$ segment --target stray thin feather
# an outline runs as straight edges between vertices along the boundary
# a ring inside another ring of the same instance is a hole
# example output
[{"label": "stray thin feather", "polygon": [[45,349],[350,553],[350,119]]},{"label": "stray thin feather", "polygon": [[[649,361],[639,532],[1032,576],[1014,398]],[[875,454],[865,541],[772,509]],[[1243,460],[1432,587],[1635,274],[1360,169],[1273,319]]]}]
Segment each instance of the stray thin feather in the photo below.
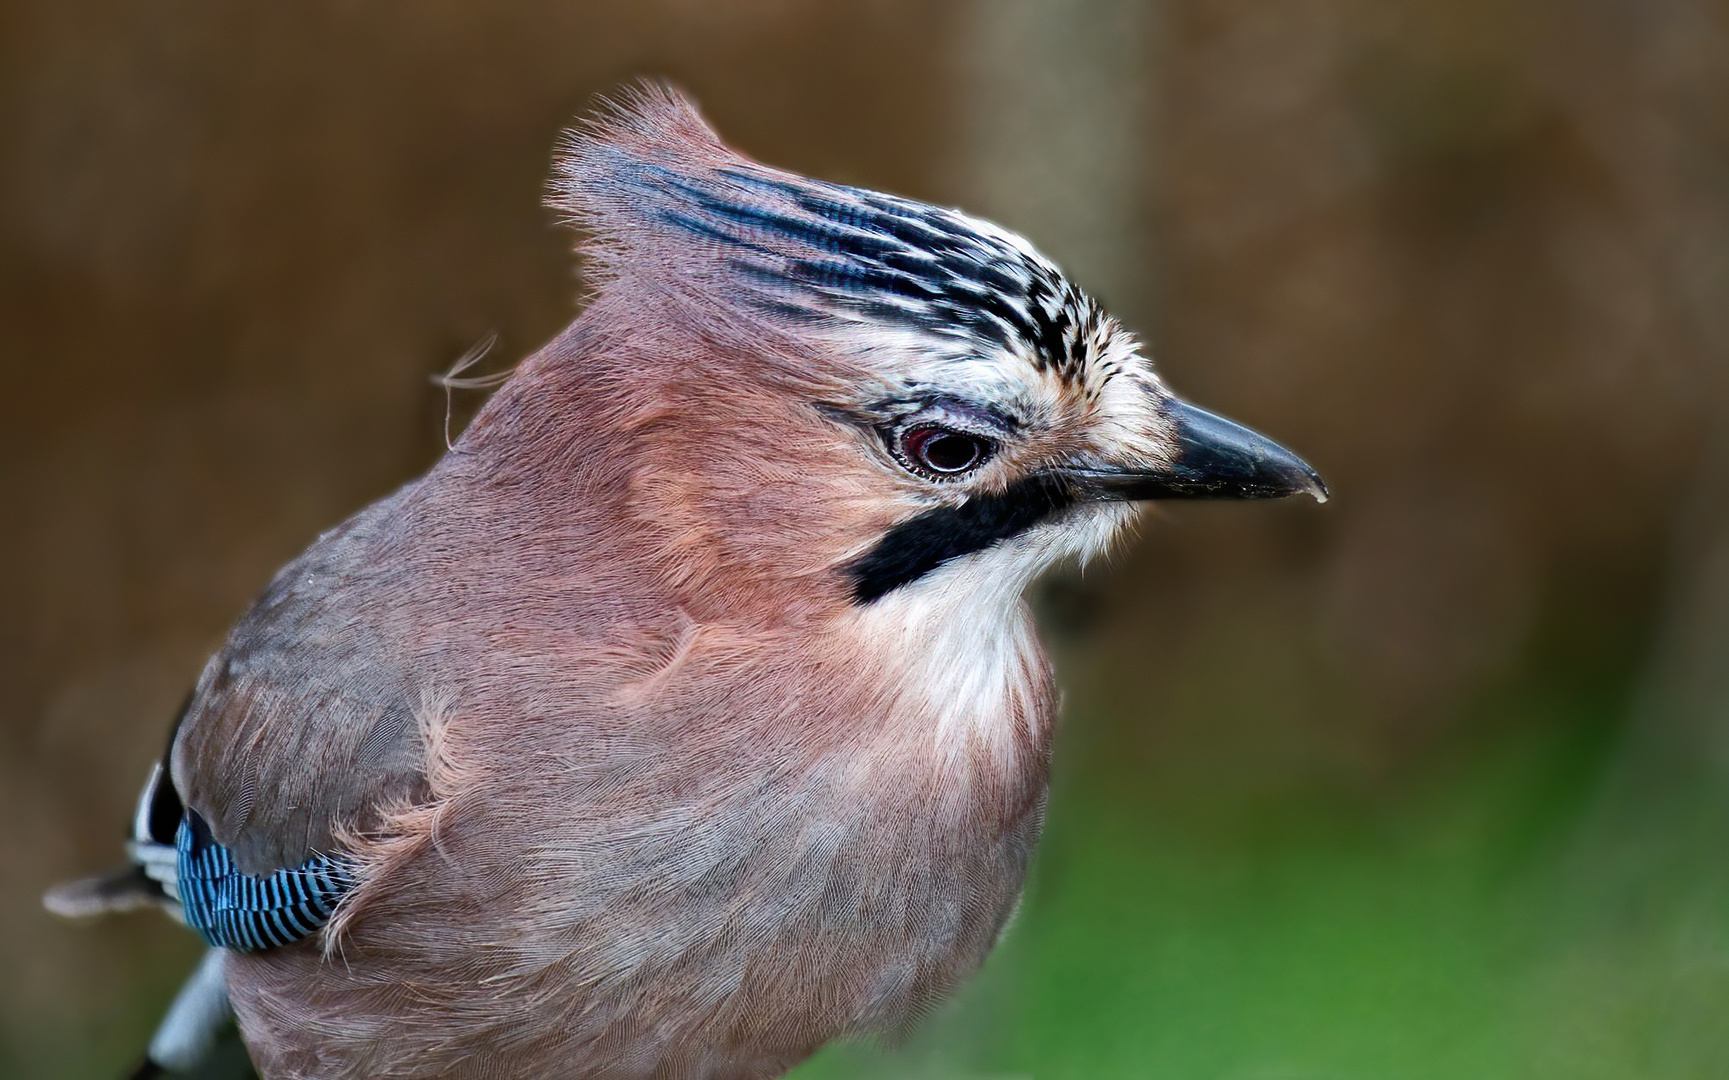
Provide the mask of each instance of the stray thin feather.
[{"label": "stray thin feather", "polygon": [[451,430],[454,390],[484,391],[493,389],[503,384],[514,373],[515,367],[503,371],[480,376],[462,377],[464,373],[480,362],[497,343],[498,335],[494,330],[464,352],[445,373],[431,376],[431,381],[446,391],[446,409],[444,419],[444,437],[447,450],[454,451],[455,447]]}]

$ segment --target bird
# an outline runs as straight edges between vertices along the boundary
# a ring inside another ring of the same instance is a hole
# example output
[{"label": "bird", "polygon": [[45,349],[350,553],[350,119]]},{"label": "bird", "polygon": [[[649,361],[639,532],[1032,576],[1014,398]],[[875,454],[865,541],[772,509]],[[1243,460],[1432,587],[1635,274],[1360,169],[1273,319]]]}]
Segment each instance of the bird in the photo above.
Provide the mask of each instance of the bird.
[{"label": "bird", "polygon": [[1270,439],[1175,396],[1138,340],[1019,234],[963,212],[760,165],[725,144],[682,90],[643,81],[607,97],[561,140],[547,204],[579,233],[587,301],[571,325],[515,367],[431,470],[322,535],[272,579],[203,669],[137,807],[125,871],[56,889],[47,904],[65,915],[156,903],[198,932],[210,948],[158,1030],[138,1076],[194,1065],[231,1012],[264,1080],[439,1077],[753,1080],[779,1076],[832,1040],[900,1036],[981,965],[1014,913],[1044,821],[1058,691],[1024,594],[1048,566],[1100,556],[1127,534],[1147,500],[1328,495],[1316,470]]}]

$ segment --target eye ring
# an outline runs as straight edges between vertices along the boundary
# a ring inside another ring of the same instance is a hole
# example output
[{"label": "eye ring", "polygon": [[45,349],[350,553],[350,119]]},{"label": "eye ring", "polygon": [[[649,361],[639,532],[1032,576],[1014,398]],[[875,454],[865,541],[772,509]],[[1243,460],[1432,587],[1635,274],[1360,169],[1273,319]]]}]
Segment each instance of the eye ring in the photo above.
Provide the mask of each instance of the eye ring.
[{"label": "eye ring", "polygon": [[933,479],[953,479],[973,471],[990,459],[997,448],[992,440],[973,433],[926,423],[901,432],[895,442],[898,457],[912,470]]}]

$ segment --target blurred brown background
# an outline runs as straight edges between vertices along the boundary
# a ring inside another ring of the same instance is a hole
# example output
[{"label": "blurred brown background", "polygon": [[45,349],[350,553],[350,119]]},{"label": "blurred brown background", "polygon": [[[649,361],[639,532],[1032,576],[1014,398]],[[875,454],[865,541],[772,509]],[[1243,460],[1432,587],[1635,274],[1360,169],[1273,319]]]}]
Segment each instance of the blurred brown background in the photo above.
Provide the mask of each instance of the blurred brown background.
[{"label": "blurred brown background", "polygon": [[46,884],[113,863],[134,792],[201,660],[267,577],[317,533],[422,469],[442,450],[444,397],[426,378],[494,331],[493,369],[532,351],[574,314],[569,241],[538,203],[555,135],[596,93],[642,73],[682,82],[734,144],[775,165],[972,209],[1024,231],[1146,337],[1175,387],[1296,447],[1334,486],[1330,505],[1179,506],[1157,514],[1115,565],[1057,576],[1039,598],[1069,696],[1053,827],[1022,919],[981,981],[906,1048],[829,1052],[805,1076],[1167,1077],[1720,1077],[1729,1072],[1729,7],[1718,0],[1085,0],[396,3],[6,2],[0,5],[0,352],[9,415],[0,427],[0,865],[0,1076],[118,1076],[198,951],[186,933],[149,914],[87,927],[54,923],[36,902]]}]

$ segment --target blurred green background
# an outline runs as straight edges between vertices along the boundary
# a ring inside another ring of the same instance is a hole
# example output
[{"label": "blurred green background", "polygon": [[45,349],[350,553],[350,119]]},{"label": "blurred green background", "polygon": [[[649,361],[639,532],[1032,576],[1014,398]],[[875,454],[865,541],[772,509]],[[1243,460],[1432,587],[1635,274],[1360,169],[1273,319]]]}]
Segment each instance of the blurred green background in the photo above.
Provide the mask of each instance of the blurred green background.
[{"label": "blurred green background", "polygon": [[102,1079],[127,1068],[198,949],[154,914],[70,927],[39,910],[44,886],[115,862],[130,802],[184,689],[247,599],[314,535],[425,467],[442,448],[443,395],[426,378],[495,331],[494,368],[532,351],[575,311],[568,242],[538,203],[555,135],[593,94],[642,73],[681,81],[734,143],[772,164],[972,209],[1024,231],[1147,338],[1175,387],[1294,446],[1331,481],[1332,504],[1170,506],[1110,565],[1056,576],[1038,596],[1067,697],[1049,836],[1019,921],[981,979],[901,1048],[838,1047],[796,1075],[817,1078],[1664,1078],[1729,1076],[1729,6],[1710,0],[1135,0],[461,2],[6,0],[0,7],[0,506],[0,972],[0,1076]]}]

